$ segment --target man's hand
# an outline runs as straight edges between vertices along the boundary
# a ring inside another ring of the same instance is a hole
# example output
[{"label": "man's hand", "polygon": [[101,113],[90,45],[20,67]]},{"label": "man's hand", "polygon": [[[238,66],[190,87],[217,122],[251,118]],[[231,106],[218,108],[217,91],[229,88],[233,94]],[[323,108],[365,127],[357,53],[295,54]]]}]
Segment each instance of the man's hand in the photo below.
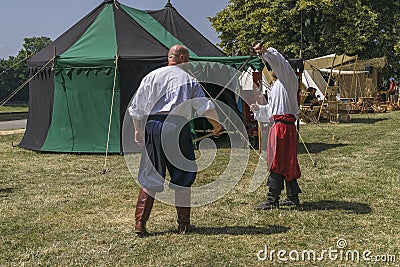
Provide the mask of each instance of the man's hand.
[{"label": "man's hand", "polygon": [[257,44],[253,47],[253,51],[257,54],[262,54],[266,52],[266,50],[264,46],[263,45],[264,42],[262,42]]},{"label": "man's hand", "polygon": [[251,111],[255,112],[253,111],[258,111],[260,108],[258,104],[254,103],[255,104],[252,104],[249,106],[251,110]]},{"label": "man's hand", "polygon": [[218,136],[224,132],[225,131],[224,126],[219,123],[219,119],[215,109],[210,109],[206,111],[203,114],[211,124],[213,127],[213,134],[214,136]]},{"label": "man's hand", "polygon": [[144,133],[142,129],[137,129],[139,130],[135,130],[135,143],[136,143],[140,146],[142,147],[144,143]]},{"label": "man's hand", "polygon": [[223,126],[219,123],[212,126],[214,127],[213,132],[214,136],[218,136],[222,134],[225,130]]}]

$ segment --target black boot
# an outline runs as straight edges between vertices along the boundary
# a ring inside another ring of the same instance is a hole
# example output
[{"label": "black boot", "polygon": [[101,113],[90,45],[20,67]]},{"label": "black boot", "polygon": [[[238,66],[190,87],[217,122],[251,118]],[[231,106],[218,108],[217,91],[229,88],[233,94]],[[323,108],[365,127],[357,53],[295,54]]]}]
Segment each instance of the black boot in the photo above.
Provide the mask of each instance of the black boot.
[{"label": "black boot", "polygon": [[280,191],[271,191],[271,189],[268,193],[266,201],[254,207],[256,211],[257,210],[267,210],[272,209],[279,208],[279,199]]},{"label": "black boot", "polygon": [[282,206],[299,207],[300,207],[300,201],[298,197],[298,195],[294,195],[296,196],[289,196],[284,199],[285,200],[280,201],[279,205]]},{"label": "black boot", "polygon": [[285,199],[280,202],[280,206],[286,206],[299,207],[300,205],[300,201],[298,195],[298,194],[302,192],[298,184],[297,179],[294,179],[294,180],[287,182],[289,181],[285,181],[286,188],[286,192],[287,196]]},{"label": "black boot", "polygon": [[284,177],[283,175],[272,172],[270,172],[267,183],[269,190],[266,201],[254,207],[257,210],[266,210],[270,209],[279,208],[279,197],[284,185]]}]

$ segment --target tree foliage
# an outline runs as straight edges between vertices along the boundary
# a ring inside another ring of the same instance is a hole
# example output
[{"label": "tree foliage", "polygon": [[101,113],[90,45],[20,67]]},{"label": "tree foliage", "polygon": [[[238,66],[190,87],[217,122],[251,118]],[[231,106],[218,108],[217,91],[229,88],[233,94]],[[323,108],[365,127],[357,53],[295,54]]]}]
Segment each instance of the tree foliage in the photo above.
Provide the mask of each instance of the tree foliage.
[{"label": "tree foliage", "polygon": [[[26,59],[31,56],[35,54],[39,51],[46,46],[51,43],[51,39],[47,37],[38,37],[24,38],[23,49],[21,49],[16,57],[12,56],[9,57],[8,60],[4,59],[0,59],[0,100],[5,100],[9,96],[25,82],[28,78],[28,71],[26,63]],[[10,101],[28,101],[28,87],[27,85],[17,93]]]},{"label": "tree foliage", "polygon": [[399,65],[398,55],[394,50],[400,51],[399,22],[399,0],[392,1],[386,0],[379,1],[371,0],[356,0],[352,1],[342,0],[253,0],[247,1],[237,0],[230,0],[225,8],[209,20],[218,33],[221,41],[219,44],[227,55],[248,55],[250,46],[261,40],[265,40],[265,45],[274,47],[291,57],[311,58],[333,53],[358,54],[360,58],[366,58],[386,56],[394,68],[397,61],[397,70]]},{"label": "tree foliage", "polygon": [[400,13],[399,15],[400,4],[400,0],[382,0],[378,1],[370,0],[364,0],[365,4],[373,7],[374,10],[377,14],[377,26],[374,30],[374,38],[370,42],[371,49],[368,54],[372,57],[377,57],[386,56],[388,60],[390,75],[396,73],[399,79],[400,71]]},{"label": "tree foliage", "polygon": [[35,54],[48,45],[52,42],[50,38],[42,36],[40,37],[38,37],[24,38],[23,50],[20,50],[19,55],[25,51],[28,51],[28,54],[31,56]]}]

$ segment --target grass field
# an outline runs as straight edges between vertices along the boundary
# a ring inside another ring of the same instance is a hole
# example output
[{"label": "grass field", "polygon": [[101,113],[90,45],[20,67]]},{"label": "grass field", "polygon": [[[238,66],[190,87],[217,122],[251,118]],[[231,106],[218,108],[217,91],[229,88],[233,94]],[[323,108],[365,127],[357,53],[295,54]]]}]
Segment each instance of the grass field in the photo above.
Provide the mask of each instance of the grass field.
[{"label": "grass field", "polygon": [[23,119],[27,119],[28,115],[27,113],[28,111],[28,107],[27,103],[26,105],[19,104],[21,105],[14,105],[16,106],[10,105],[4,106],[0,106],[0,121],[18,120]]},{"label": "grass field", "polygon": [[[264,200],[266,195],[265,183],[252,194],[248,190],[255,164],[249,164],[244,176],[231,191],[216,202],[192,209],[192,220],[198,231],[187,235],[177,235],[176,230],[176,215],[174,207],[159,202],[155,203],[147,228],[152,234],[141,239],[134,234],[134,211],[138,188],[128,170],[123,156],[111,155],[108,159],[108,173],[101,174],[104,159],[102,155],[51,154],[28,151],[12,146],[21,140],[22,134],[0,136],[1,179],[0,184],[0,266],[399,266],[400,262],[400,168],[400,128],[400,111],[394,113],[353,115],[350,123],[336,124],[302,125],[300,133],[316,164],[315,168],[303,145],[299,143],[299,158],[302,174],[299,183],[303,191],[301,195],[302,207],[298,209],[283,208],[269,211],[254,211],[253,206]],[[223,148],[218,151],[216,162],[198,174],[197,185],[219,174],[229,158],[229,149]],[[251,154],[252,161],[257,161],[256,153]]]},{"label": "grass field", "polygon": [[0,106],[0,113],[7,112],[27,112],[28,110],[28,104],[24,105],[9,106],[9,105],[4,106]]}]

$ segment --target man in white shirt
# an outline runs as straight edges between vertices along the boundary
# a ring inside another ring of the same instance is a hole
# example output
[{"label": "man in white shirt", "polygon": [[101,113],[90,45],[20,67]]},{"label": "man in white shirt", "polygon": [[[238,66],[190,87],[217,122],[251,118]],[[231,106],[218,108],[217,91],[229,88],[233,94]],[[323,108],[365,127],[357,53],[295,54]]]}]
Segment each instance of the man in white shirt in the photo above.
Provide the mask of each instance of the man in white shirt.
[{"label": "man in white shirt", "polygon": [[301,205],[297,194],[302,193],[297,181],[301,174],[297,158],[297,132],[295,122],[300,112],[298,102],[298,78],[290,64],[275,48],[270,48],[266,49],[259,44],[254,47],[254,51],[267,61],[277,79],[273,84],[268,96],[268,104],[264,105],[260,105],[257,103],[249,105],[252,111],[253,111],[257,120],[265,122],[273,122],[268,134],[267,153],[267,163],[270,173],[267,183],[269,190],[266,201],[255,207],[255,209],[260,210],[270,209],[279,207],[279,202],[280,194],[284,186],[285,180],[287,198],[280,205]]},{"label": "man in white shirt", "polygon": [[189,62],[189,53],[187,48],[181,45],[175,45],[170,48],[168,55],[168,66],[157,69],[151,72],[143,78],[129,108],[129,113],[133,120],[135,131],[135,142],[141,146],[144,146],[138,174],[138,180],[140,184],[140,189],[136,206],[135,217],[135,232],[140,235],[146,234],[146,223],[150,215],[156,192],[162,192],[164,187],[166,168],[171,176],[170,187],[175,190],[175,202],[178,218],[178,232],[183,233],[193,230],[194,226],[190,224],[190,199],[191,193],[190,188],[195,180],[197,170],[195,161],[194,150],[189,122],[192,117],[193,108],[198,115],[202,115],[208,119],[213,127],[216,136],[224,129],[218,122],[218,117],[213,102],[206,98],[198,81],[177,65]]}]

